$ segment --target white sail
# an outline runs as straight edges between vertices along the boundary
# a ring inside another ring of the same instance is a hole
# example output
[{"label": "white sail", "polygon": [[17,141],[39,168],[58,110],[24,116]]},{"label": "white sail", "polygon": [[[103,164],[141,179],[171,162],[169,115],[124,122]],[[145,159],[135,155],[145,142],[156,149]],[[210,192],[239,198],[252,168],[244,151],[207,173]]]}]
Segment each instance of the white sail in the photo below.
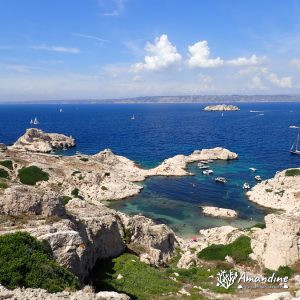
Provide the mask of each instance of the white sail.
[{"label": "white sail", "polygon": [[36,116],[33,123],[34,125],[38,125],[39,123],[38,119],[37,118]]}]

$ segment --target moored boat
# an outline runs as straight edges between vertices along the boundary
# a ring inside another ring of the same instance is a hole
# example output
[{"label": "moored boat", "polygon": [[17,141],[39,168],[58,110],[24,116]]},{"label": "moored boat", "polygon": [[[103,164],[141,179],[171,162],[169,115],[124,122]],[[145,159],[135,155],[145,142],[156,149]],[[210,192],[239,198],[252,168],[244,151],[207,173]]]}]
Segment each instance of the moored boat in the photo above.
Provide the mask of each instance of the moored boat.
[{"label": "moored boat", "polygon": [[255,180],[259,181],[263,181],[262,180],[261,176],[257,175],[256,177],[255,175]]},{"label": "moored boat", "polygon": [[253,171],[251,172],[256,172],[257,169],[252,167],[249,168],[249,170]]},{"label": "moored boat", "polygon": [[213,174],[213,170],[209,169],[208,170],[204,170],[202,173],[204,174],[202,175],[209,175]]},{"label": "moored boat", "polygon": [[227,182],[226,178],[222,177],[217,177],[216,176],[215,181],[221,183],[225,183],[223,184],[227,183]]},{"label": "moored boat", "polygon": [[249,183],[245,182],[243,185],[243,189],[247,189],[246,190],[250,189],[250,187]]},{"label": "moored boat", "polygon": [[299,135],[298,133],[297,137],[290,150],[290,153],[293,154],[300,155],[300,150],[298,150],[299,139]]}]

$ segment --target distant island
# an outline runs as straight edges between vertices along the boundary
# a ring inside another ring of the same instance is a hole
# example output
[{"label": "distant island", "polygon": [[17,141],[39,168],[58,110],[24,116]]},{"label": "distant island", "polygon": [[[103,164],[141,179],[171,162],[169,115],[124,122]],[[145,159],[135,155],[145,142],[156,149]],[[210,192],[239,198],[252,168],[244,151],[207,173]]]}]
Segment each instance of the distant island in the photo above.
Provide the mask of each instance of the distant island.
[{"label": "distant island", "polygon": [[215,105],[207,106],[202,110],[207,111],[238,111],[241,109],[238,107],[233,105],[229,105],[222,104],[218,105]]}]

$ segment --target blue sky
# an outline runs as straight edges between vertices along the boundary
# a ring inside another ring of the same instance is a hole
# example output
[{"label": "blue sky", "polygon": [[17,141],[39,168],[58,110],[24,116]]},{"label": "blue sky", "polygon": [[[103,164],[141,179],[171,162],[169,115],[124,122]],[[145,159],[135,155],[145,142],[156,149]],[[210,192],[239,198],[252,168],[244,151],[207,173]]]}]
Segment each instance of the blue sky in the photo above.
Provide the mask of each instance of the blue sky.
[{"label": "blue sky", "polygon": [[300,94],[300,1],[280,0],[274,1],[266,0],[111,0],[0,0],[0,100],[21,100],[114,98],[153,95],[214,94]]}]

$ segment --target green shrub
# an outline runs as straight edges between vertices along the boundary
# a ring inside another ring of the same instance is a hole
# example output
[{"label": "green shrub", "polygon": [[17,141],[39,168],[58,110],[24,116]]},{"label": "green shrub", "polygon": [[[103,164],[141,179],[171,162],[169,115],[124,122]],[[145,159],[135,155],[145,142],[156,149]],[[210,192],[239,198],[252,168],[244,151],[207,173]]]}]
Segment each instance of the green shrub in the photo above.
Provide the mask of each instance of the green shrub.
[{"label": "green shrub", "polygon": [[87,158],[80,158],[81,161],[86,162],[90,160]]},{"label": "green shrub", "polygon": [[24,167],[18,171],[18,176],[21,182],[22,183],[28,185],[35,185],[37,182],[42,181],[48,181],[49,179],[49,174],[45,172],[40,168],[36,166],[31,166],[27,167]]},{"label": "green shrub", "polygon": [[241,236],[233,242],[227,245],[218,245],[212,244],[214,245],[209,246],[198,253],[198,257],[205,260],[219,260],[224,261],[226,256],[230,256],[238,263],[249,261],[249,255],[252,251],[251,246],[251,240],[249,237],[245,236]]},{"label": "green shrub", "polygon": [[4,189],[8,188],[8,185],[4,182],[0,182],[0,189]]},{"label": "green shrub", "polygon": [[285,176],[299,176],[300,174],[300,169],[290,169],[285,172]]},{"label": "green shrub", "polygon": [[265,189],[265,191],[269,193],[274,191],[271,189]]},{"label": "green shrub", "polygon": [[105,186],[101,186],[101,188],[103,191],[107,191],[109,189]]},{"label": "green shrub", "polygon": [[73,198],[69,196],[64,195],[66,196],[63,196],[63,200],[65,205]]},{"label": "green shrub", "polygon": [[267,226],[263,223],[259,223],[255,224],[249,227],[245,228],[245,230],[249,230],[253,228],[258,228],[265,229],[266,227]]},{"label": "green shrub", "polygon": [[2,160],[4,161],[0,161],[0,165],[1,165],[11,170],[13,170],[13,162],[10,160]]},{"label": "green shrub", "polygon": [[74,188],[71,193],[72,196],[77,197],[78,197],[79,193],[79,189],[78,188]]},{"label": "green shrub", "polygon": [[27,233],[21,232],[17,232],[12,234],[7,234],[0,236],[0,283],[6,287],[12,289],[17,287],[36,288],[43,288],[50,292],[57,292],[68,288],[73,290],[78,288],[79,284],[77,278],[71,273],[62,267],[53,259],[49,245],[44,242],[39,241]]},{"label": "green shrub", "polygon": [[82,172],[78,171],[74,171],[71,175],[73,176],[77,174],[80,174]]},{"label": "green shrub", "polygon": [[5,170],[1,168],[0,169],[0,178],[3,178],[8,179],[9,177],[9,173]]},{"label": "green shrub", "polygon": [[291,278],[294,273],[294,272],[290,267],[286,266],[280,266],[277,271],[272,270],[268,269],[265,269],[264,272],[265,276],[272,276],[273,273],[276,273],[276,276],[281,277],[289,276],[287,277],[290,278]]}]

